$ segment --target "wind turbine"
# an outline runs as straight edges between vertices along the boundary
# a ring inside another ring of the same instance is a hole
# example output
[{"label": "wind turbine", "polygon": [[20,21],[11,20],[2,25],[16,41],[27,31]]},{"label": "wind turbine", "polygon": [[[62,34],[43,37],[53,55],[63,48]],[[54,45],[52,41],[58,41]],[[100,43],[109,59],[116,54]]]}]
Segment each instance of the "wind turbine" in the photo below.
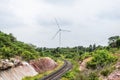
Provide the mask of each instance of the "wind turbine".
[{"label": "wind turbine", "polygon": [[71,32],[68,30],[61,29],[61,28],[56,18],[55,17],[55,21],[58,28],[58,30],[55,35],[54,35],[52,39],[54,39],[59,33],[59,47],[61,47],[61,33],[64,32]]}]

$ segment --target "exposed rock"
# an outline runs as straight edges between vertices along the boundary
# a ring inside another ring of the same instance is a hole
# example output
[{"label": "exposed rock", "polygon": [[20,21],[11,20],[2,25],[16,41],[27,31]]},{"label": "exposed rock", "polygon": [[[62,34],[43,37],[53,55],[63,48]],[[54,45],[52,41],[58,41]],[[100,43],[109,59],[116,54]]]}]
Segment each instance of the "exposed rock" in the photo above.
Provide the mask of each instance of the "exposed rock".
[{"label": "exposed rock", "polygon": [[120,80],[120,71],[115,71],[109,75],[107,80]]},{"label": "exposed rock", "polygon": [[20,65],[16,67],[11,68],[6,70],[0,71],[0,80],[22,80],[22,78],[24,78],[26,76],[34,76],[38,74],[31,65],[30,65],[26,62],[22,62],[22,65]]},{"label": "exposed rock", "polygon": [[115,67],[117,68],[115,69],[120,69],[120,62],[118,62]]},{"label": "exposed rock", "polygon": [[48,70],[51,70],[57,67],[57,63],[55,61],[48,57],[44,57],[46,58],[41,58],[37,60],[34,60],[30,61],[30,63],[34,68],[36,71],[40,73]]},{"label": "exposed rock", "polygon": [[4,70],[12,67],[13,65],[14,64],[7,59],[3,60],[1,60],[0,63],[0,70]]},{"label": "exposed rock", "polygon": [[15,67],[21,65],[21,61],[20,60],[15,58],[11,58],[10,60],[6,59],[4,59],[0,60],[0,70],[4,70],[8,69],[12,67]]},{"label": "exposed rock", "polygon": [[55,61],[48,57],[44,57],[46,58],[37,59],[39,60],[34,60],[30,61],[30,64],[26,62],[22,62],[22,61],[18,59],[12,58],[9,60],[8,59],[0,60],[0,80],[22,80],[22,78],[24,78],[26,76],[34,76],[38,74],[38,72],[40,73],[45,71],[54,69],[57,65],[57,63]]},{"label": "exposed rock", "polygon": [[116,70],[114,71],[109,75],[107,79],[103,79],[106,80],[120,80],[120,62],[118,62],[115,66]]},{"label": "exposed rock", "polygon": [[10,61],[11,62],[15,65],[13,66],[18,66],[22,64],[21,60],[20,60],[16,58],[11,58]]}]

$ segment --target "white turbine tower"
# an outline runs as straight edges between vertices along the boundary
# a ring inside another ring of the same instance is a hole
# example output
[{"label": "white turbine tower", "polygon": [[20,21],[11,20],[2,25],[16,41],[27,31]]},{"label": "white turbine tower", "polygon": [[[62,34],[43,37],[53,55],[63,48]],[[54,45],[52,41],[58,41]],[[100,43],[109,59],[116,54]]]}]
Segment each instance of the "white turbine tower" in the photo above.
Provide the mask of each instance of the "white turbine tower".
[{"label": "white turbine tower", "polygon": [[55,17],[55,21],[57,25],[58,29],[58,30],[52,39],[54,39],[59,33],[59,47],[61,47],[61,32],[71,32],[68,30],[61,29],[60,25],[58,23],[57,19]]}]

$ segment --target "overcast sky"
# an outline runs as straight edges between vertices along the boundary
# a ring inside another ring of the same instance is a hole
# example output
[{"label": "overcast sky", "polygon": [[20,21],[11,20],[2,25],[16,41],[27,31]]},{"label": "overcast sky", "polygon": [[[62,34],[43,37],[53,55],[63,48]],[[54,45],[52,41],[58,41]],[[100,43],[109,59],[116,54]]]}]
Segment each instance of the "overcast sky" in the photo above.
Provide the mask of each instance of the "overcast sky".
[{"label": "overcast sky", "polygon": [[58,34],[52,41],[52,38],[55,34],[57,32],[58,28],[54,19],[55,18],[57,18],[59,24],[62,29],[70,30],[72,32],[62,32],[62,41],[61,46],[65,47],[69,46],[69,47],[81,45],[86,46],[90,45],[89,44],[106,45],[108,44],[108,37],[116,35],[120,35],[120,0],[0,0],[0,30],[6,33],[11,33],[20,41],[26,42],[27,43],[31,43],[40,47],[57,47],[59,46],[58,39]]}]

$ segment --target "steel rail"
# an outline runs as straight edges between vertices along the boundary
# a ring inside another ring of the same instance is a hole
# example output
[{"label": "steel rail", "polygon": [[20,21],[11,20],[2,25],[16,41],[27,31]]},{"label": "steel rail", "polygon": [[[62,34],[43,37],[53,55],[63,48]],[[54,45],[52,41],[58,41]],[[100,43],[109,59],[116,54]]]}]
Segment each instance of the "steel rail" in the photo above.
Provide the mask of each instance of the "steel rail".
[{"label": "steel rail", "polygon": [[48,75],[41,79],[38,80],[57,80],[61,78],[63,74],[70,70],[72,67],[72,65],[69,61],[65,60],[64,61],[64,65],[58,70]]}]

